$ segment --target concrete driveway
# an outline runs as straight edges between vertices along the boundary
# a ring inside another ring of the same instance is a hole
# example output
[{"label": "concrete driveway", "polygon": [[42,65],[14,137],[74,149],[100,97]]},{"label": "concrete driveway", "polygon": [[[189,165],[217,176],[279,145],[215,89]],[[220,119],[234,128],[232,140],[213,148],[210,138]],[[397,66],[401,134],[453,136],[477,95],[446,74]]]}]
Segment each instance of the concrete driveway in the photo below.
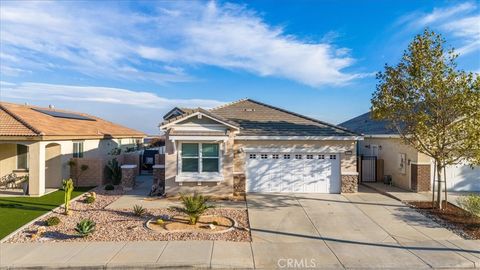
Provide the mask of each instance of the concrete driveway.
[{"label": "concrete driveway", "polygon": [[[251,231],[253,239],[252,246],[256,267],[270,267],[285,259],[308,262],[312,260],[320,267],[334,268],[338,267],[353,268],[374,267],[389,268],[474,267],[480,263],[480,246],[478,241],[467,241],[401,203],[362,186],[359,193],[346,195],[334,194],[248,194],[247,201]],[[472,252],[463,252],[461,245],[473,245]]]}]

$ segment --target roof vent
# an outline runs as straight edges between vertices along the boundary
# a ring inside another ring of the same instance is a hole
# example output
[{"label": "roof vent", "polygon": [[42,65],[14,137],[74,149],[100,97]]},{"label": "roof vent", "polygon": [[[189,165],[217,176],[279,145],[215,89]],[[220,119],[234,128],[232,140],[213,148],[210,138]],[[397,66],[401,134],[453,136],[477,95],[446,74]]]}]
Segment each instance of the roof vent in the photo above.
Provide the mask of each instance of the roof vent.
[{"label": "roof vent", "polygon": [[256,110],[253,108],[245,108],[244,111],[249,112],[253,112]]}]

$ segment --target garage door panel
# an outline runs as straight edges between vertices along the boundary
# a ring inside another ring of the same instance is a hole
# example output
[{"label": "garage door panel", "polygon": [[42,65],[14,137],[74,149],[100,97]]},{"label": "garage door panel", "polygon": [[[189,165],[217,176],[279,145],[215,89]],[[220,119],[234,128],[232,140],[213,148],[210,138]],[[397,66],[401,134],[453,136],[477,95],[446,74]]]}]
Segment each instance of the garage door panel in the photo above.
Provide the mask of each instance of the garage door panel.
[{"label": "garage door panel", "polygon": [[329,159],[330,155],[322,154],[303,154],[299,153],[293,154],[271,153],[268,154],[262,153],[249,154],[255,158],[247,158],[247,184],[249,192],[296,192],[319,193],[339,193],[340,182],[339,163],[339,159]]}]

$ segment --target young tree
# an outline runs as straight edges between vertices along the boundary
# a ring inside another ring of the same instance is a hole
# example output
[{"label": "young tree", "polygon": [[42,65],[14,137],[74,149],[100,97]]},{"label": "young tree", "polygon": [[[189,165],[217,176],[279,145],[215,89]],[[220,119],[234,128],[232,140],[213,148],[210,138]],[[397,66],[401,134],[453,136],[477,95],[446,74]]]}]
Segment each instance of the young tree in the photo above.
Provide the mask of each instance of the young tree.
[{"label": "young tree", "polygon": [[385,65],[385,70],[377,74],[378,85],[372,99],[372,114],[375,119],[388,120],[397,131],[404,142],[419,151],[431,157],[435,162],[438,181],[436,191],[437,198],[436,207],[441,209],[442,185],[442,172],[445,167],[462,161],[480,165],[480,76],[457,69],[456,60],[458,56],[453,49],[445,51],[444,47],[445,41],[441,35],[426,29],[422,35],[417,35],[409,45],[399,63],[395,66]]}]

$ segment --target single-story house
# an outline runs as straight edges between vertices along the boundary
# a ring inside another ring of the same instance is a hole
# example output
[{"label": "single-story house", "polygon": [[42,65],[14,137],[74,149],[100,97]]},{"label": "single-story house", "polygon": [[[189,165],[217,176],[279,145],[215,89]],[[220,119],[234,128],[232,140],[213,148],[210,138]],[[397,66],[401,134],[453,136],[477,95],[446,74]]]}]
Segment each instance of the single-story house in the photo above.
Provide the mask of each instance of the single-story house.
[{"label": "single-story house", "polygon": [[358,177],[356,159],[356,143],[363,138],[356,133],[344,128],[250,99],[243,99],[238,101],[208,110],[200,108],[174,108],[164,116],[164,121],[160,126],[166,135],[165,164],[165,190],[167,194],[196,191],[209,194],[227,195],[246,192],[290,192],[323,193],[357,192]]},{"label": "single-story house", "polygon": [[[403,143],[399,134],[395,130],[391,129],[388,121],[381,121],[372,119],[370,112],[368,112],[338,125],[356,132],[364,134],[364,140],[358,142],[358,154],[365,156],[373,156],[383,160],[383,174],[392,176],[393,185],[406,189],[417,191],[430,191],[432,185],[434,174],[434,161],[428,156]],[[446,170],[447,182],[447,189],[451,191],[480,191],[480,167],[471,168],[471,166],[464,164],[459,164],[452,166],[447,166]]]},{"label": "single-story house", "polygon": [[100,158],[106,159],[113,149],[133,147],[142,142],[144,133],[104,120],[100,118],[82,113],[54,109],[53,107],[47,108],[3,102],[0,102],[0,177],[14,173],[19,176],[29,174],[29,195],[40,196],[45,193],[46,188],[57,188],[62,186],[62,179],[70,177],[70,169],[67,163],[73,158]]}]

